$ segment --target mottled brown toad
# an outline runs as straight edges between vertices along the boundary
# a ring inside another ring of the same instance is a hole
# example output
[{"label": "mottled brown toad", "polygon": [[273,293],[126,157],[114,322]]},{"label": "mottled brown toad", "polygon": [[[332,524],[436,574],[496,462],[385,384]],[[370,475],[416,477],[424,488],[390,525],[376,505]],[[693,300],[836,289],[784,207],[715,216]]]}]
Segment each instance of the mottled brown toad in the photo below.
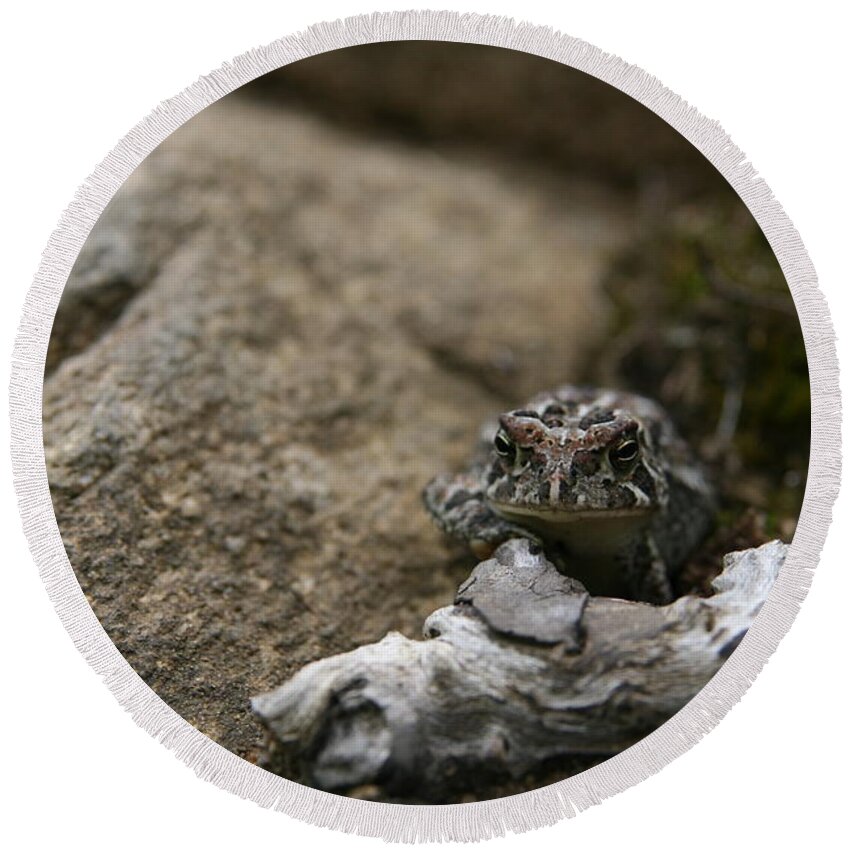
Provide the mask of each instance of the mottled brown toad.
[{"label": "mottled brown toad", "polygon": [[467,471],[456,476],[438,476],[424,490],[424,501],[431,514],[448,534],[466,541],[478,557],[487,557],[497,545],[516,536],[534,539],[564,572],[584,583],[591,593],[661,603],[672,599],[671,578],[709,532],[714,512],[713,493],[698,459],[676,432],[667,414],[653,401],[634,394],[599,388],[566,386],[538,396],[522,408],[508,412],[483,428],[479,446]]}]

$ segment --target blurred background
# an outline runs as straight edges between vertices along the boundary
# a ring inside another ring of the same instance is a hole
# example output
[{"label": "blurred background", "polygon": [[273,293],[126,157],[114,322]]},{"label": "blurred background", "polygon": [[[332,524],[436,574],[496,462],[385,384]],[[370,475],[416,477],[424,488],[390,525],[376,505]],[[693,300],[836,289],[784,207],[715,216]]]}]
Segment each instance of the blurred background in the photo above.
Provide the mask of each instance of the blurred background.
[{"label": "blurred background", "polygon": [[[582,72],[524,53],[471,44],[399,42],[338,51],[303,61],[266,76],[242,91],[248,96],[311,109],[340,126],[404,139],[424,149],[462,151],[493,161],[494,156],[516,159],[567,176],[622,190],[623,212],[636,227],[629,244],[616,254],[601,281],[608,301],[606,334],[573,380],[625,385],[664,401],[690,438],[699,437],[704,455],[738,480],[729,482],[729,494],[774,510],[767,521],[788,537],[800,506],[808,457],[808,373],[796,310],[775,256],[743,203],[707,159],[662,120],[633,99]],[[612,229],[623,225],[614,217]]]},{"label": "blurred background", "polygon": [[[483,419],[563,382],[601,383],[637,390],[661,401],[712,472],[722,497],[719,529],[682,576],[680,591],[704,591],[724,552],[793,533],[805,485],[809,438],[808,373],[797,315],[776,258],[744,205],[702,155],[645,107],[597,80],[548,60],[498,48],[431,42],[401,42],[350,48],[295,63],[221,99],[166,140],[124,185],[97,224],[77,262],[56,316],[45,377],[44,428],[48,472],[60,530],[83,589],[114,642],[150,686],[199,729],[247,759],[257,760],[263,735],[247,709],[248,696],[275,686],[311,660],[379,639],[391,628],[416,636],[427,613],[449,602],[473,563],[467,552],[440,536],[418,501],[430,477],[463,464]],[[542,784],[587,766],[593,759],[506,784],[505,794]]]}]

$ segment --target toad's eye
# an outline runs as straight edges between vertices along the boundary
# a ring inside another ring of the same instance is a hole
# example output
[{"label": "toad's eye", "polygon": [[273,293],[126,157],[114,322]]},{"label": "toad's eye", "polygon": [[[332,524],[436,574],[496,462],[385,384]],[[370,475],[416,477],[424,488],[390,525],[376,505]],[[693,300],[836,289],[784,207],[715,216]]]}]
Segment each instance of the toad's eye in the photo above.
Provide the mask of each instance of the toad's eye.
[{"label": "toad's eye", "polygon": [[637,459],[639,454],[639,444],[634,438],[629,438],[624,440],[612,448],[609,452],[609,459],[613,468],[618,471],[625,471],[629,469]]},{"label": "toad's eye", "polygon": [[496,451],[499,456],[511,462],[516,459],[517,449],[516,445],[504,431],[500,430],[496,435],[494,439],[494,446]]}]

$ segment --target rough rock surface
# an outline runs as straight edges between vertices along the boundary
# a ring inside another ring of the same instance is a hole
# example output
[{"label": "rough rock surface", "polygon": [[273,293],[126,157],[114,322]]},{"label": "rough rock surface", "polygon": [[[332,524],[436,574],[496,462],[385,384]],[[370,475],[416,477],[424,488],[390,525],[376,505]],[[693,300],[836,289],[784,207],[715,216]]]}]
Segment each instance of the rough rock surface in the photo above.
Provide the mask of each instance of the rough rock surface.
[{"label": "rough rock surface", "polygon": [[[255,698],[252,706],[270,730],[268,766],[288,776],[328,790],[356,790],[367,795],[392,794],[442,802],[456,789],[491,797],[499,780],[523,778],[556,759],[612,756],[656,729],[682,707],[705,685],[738,645],[763,604],[784,561],[788,546],[776,540],[760,547],[727,555],[709,598],[686,596],[665,607],[601,597],[587,598],[579,586],[570,591],[580,602],[581,646],[575,647],[571,635],[559,653],[546,640],[517,640],[517,628],[494,623],[473,606],[457,605],[438,610],[425,621],[425,641],[414,641],[391,633],[378,643],[311,664],[275,691]],[[507,541],[485,565],[492,586],[503,580],[510,592],[522,572],[559,581],[558,571],[526,540]],[[524,635],[533,635],[540,607],[547,617],[551,608],[548,596],[527,594],[517,601],[530,624]]]},{"label": "rough rock surface", "polygon": [[251,761],[259,755],[263,732],[249,711],[249,696],[272,688],[309,662],[377,640],[393,629],[413,637],[428,613],[449,602],[472,563],[439,535],[419,503],[420,489],[435,472],[459,466],[482,420],[515,400],[576,377],[578,358],[605,323],[597,283],[609,258],[633,230],[635,213],[627,195],[509,162],[492,162],[353,135],[291,110],[231,97],[210,108],[158,148],[109,206],[80,257],[57,316],[44,391],[44,434],[48,473],[60,530],[83,589],[110,637],[148,684],[179,713],[213,739]]}]

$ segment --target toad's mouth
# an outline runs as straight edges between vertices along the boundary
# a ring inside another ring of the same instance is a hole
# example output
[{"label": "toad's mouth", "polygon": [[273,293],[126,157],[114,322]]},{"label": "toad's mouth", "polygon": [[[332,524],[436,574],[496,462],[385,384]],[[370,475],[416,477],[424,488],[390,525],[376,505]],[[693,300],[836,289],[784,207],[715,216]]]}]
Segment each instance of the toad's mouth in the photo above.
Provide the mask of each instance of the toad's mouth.
[{"label": "toad's mouth", "polygon": [[500,516],[506,519],[534,518],[547,523],[571,523],[585,521],[596,521],[603,522],[609,520],[645,517],[653,512],[654,508],[650,505],[624,508],[591,508],[543,505],[520,505],[495,501],[488,498],[489,506]]}]

